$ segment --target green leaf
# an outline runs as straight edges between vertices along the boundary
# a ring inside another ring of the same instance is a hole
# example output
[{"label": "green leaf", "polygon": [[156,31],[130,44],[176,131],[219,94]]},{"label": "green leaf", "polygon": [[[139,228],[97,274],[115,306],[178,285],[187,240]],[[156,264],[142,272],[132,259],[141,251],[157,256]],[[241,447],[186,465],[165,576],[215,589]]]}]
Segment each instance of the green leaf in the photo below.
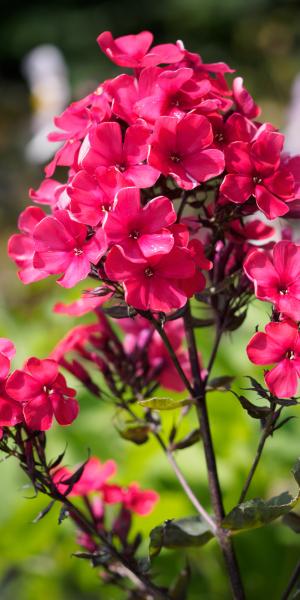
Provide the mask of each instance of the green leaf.
[{"label": "green leaf", "polygon": [[206,523],[201,520],[199,516],[194,516],[177,520],[167,520],[161,525],[153,529],[150,534],[150,540],[149,553],[151,558],[157,556],[163,548],[175,549],[189,547],[199,547],[207,543],[213,536],[213,534]]},{"label": "green leaf", "polygon": [[141,445],[148,441],[149,437],[149,424],[144,424],[146,425],[140,424],[142,425],[131,425],[122,429],[117,428],[119,433],[122,438],[132,442],[138,445]]},{"label": "green leaf", "polygon": [[[300,489],[294,497],[288,492],[284,492],[279,495],[268,500],[264,500],[260,498],[255,498],[240,504],[233,509],[225,518],[222,523],[222,527],[234,531],[246,530],[260,527],[271,522],[279,517],[289,513],[298,503],[300,496]],[[300,460],[299,458],[293,470],[293,473],[296,481],[300,487]]]},{"label": "green leaf", "polygon": [[175,400],[171,398],[165,397],[155,397],[139,401],[138,404],[146,408],[157,410],[172,410],[180,408],[187,405],[192,404],[192,399]]},{"label": "green leaf", "polygon": [[265,419],[270,414],[271,410],[271,408],[267,406],[258,406],[249,401],[245,396],[237,394],[235,391],[231,390],[231,391],[234,395],[239,401],[241,405],[247,412],[252,418],[259,419]]},{"label": "green leaf", "polygon": [[299,534],[300,532],[300,515],[296,513],[292,512],[291,512],[283,516],[282,522],[295,532],[295,533]]},{"label": "green leaf", "polygon": [[34,524],[38,522],[48,514],[53,506],[55,502],[55,500],[52,500],[43,510],[39,512],[32,522],[34,523]]},{"label": "green leaf", "polygon": [[201,438],[201,433],[200,429],[195,429],[189,433],[183,438],[177,442],[172,443],[172,450],[176,450],[188,448],[198,442]]},{"label": "green leaf", "polygon": [[207,391],[212,391],[216,390],[221,391],[227,391],[231,389],[231,385],[234,380],[234,377],[230,376],[220,376],[209,381],[207,387]]}]

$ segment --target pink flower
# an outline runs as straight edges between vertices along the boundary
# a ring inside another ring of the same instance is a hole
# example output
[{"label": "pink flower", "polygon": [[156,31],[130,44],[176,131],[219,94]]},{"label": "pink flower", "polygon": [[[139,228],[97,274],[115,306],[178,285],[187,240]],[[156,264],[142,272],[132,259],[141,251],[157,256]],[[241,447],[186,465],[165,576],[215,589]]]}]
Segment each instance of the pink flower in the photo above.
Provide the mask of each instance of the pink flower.
[{"label": "pink flower", "polygon": [[59,210],[55,212],[55,216],[47,216],[35,227],[33,236],[35,245],[34,264],[36,268],[41,269],[49,274],[56,274],[63,273],[63,276],[57,282],[64,287],[72,287],[88,276],[91,267],[91,263],[96,265],[105,252],[107,247],[104,233],[102,229],[98,229],[91,239],[87,241],[87,228],[83,225],[71,219],[67,210]]},{"label": "pink flower", "polygon": [[226,196],[230,201],[241,204],[247,201],[251,196],[255,196],[258,207],[270,220],[285,214],[290,210],[286,203],[294,199],[294,189],[295,185],[294,178],[291,172],[281,165],[280,158],[285,136],[273,130],[270,125],[263,125],[258,131],[251,143],[239,141],[231,143],[225,150],[226,168],[229,173],[224,179],[220,187],[220,192]]},{"label": "pink flower", "polygon": [[37,190],[30,188],[29,192],[29,196],[35,203],[49,205],[53,208],[65,208],[69,204],[70,200],[66,193],[66,186],[55,180],[50,178],[48,179],[44,179]]},{"label": "pink flower", "polygon": [[[115,461],[109,460],[103,463],[96,457],[91,457],[84,466],[84,468],[80,478],[73,486],[68,496],[84,496],[90,493],[102,490],[103,487],[107,480],[116,474],[117,468]],[[72,476],[75,470],[70,470],[65,467],[62,467],[55,471],[52,478],[58,489],[63,495],[67,490],[70,485],[64,482]]]},{"label": "pink flower", "polygon": [[68,193],[71,199],[69,210],[78,222],[95,227],[102,223],[107,212],[110,211],[116,194],[121,188],[128,185],[122,174],[115,168],[111,168],[107,170],[100,167],[92,175],[84,170],[80,170],[73,178],[71,184],[68,188]]},{"label": "pink flower", "polygon": [[149,164],[160,170],[165,176],[169,175],[173,176],[177,184],[184,189],[192,189],[200,183],[220,174],[224,168],[224,157],[222,151],[210,147],[213,142],[213,134],[211,125],[206,117],[190,113],[181,120],[174,117],[161,117],[156,121],[148,159]]},{"label": "pink flower", "polygon": [[115,201],[111,211],[106,215],[103,227],[106,234],[107,240],[109,245],[117,244],[123,248],[124,255],[130,259],[153,256],[155,254],[166,254],[170,252],[174,244],[174,239],[172,233],[166,228],[176,221],[176,214],[171,201],[167,198],[162,196],[154,198],[143,207],[141,206],[140,197],[140,192],[139,188],[129,187],[121,190],[117,193]]},{"label": "pink flower", "polygon": [[150,132],[143,122],[130,126],[126,130],[123,144],[121,126],[116,122],[104,122],[90,132],[82,144],[79,156],[79,162],[83,168],[92,173],[94,173],[97,168],[102,167],[107,170],[114,166],[122,175],[127,184],[146,188],[152,186],[157,180],[159,176],[159,172],[151,166],[144,164],[147,157],[148,149],[148,141]]},{"label": "pink flower", "polygon": [[109,292],[101,296],[97,296],[92,294],[93,290],[87,290],[85,294],[79,299],[69,304],[62,303],[60,302],[55,304],[53,308],[53,312],[60,314],[65,314],[71,316],[75,316],[79,317],[97,309],[112,297],[112,292]]},{"label": "pink flower", "polygon": [[151,490],[142,490],[138,483],[131,483],[126,490],[123,491],[123,504],[125,508],[142,516],[149,514],[153,510],[154,506],[159,500],[159,495],[155,491]]},{"label": "pink flower", "polygon": [[0,338],[0,424],[1,428],[4,426],[14,426],[18,423],[22,422],[23,418],[22,408],[18,402],[16,402],[7,395],[5,388],[5,383],[9,373],[11,360],[15,354],[15,346],[8,338]]},{"label": "pink flower", "polygon": [[135,262],[128,260],[120,247],[114,246],[108,253],[105,264],[105,270],[109,280],[123,282],[125,290],[125,299],[128,304],[143,310],[151,310],[167,312],[174,308],[180,308],[186,303],[187,295],[182,291],[181,286],[182,281],[193,277],[196,271],[195,264],[190,253],[186,248],[174,247],[169,254],[145,257]]},{"label": "pink flower", "polygon": [[268,387],[273,395],[279,398],[288,398],[292,397],[297,393],[298,381],[300,374],[300,346],[299,331],[297,325],[289,321],[269,323],[265,328],[265,333],[259,332],[252,337],[247,347],[247,353],[249,358],[254,364],[263,365],[268,365],[274,363],[278,363],[275,367],[265,373],[265,380]]},{"label": "pink flower", "polygon": [[16,370],[9,377],[6,384],[6,392],[14,401],[19,402],[22,408],[25,421],[30,429],[43,431],[50,428],[54,415],[59,424],[64,425],[70,425],[78,415],[78,404],[75,398],[76,391],[67,387],[66,380],[59,372],[58,364],[54,360],[48,359],[40,360],[36,358],[30,358],[27,361],[23,370]]},{"label": "pink flower", "polygon": [[8,242],[8,255],[16,264],[20,269],[18,275],[21,281],[26,284],[46,278],[48,274],[44,269],[35,268],[33,261],[35,248],[35,244],[33,238],[33,234],[35,227],[40,221],[44,219],[46,215],[41,208],[34,206],[29,206],[19,215],[18,226],[22,233],[12,235]]},{"label": "pink flower", "polygon": [[98,36],[97,41],[102,51],[116,64],[120,66],[135,68],[156,65],[162,63],[176,63],[182,58],[183,53],[179,47],[174,44],[164,44],[155,46],[150,50],[153,39],[152,33],[148,31],[144,31],[136,35],[128,35],[119,37],[114,39],[110,31],[105,31]]},{"label": "pink flower", "polygon": [[255,103],[252,97],[248,91],[243,84],[243,79],[240,77],[236,77],[233,81],[232,90],[233,88],[233,97],[238,109],[244,116],[250,119],[253,119],[260,115],[261,109]]},{"label": "pink flower", "polygon": [[281,241],[274,245],[272,254],[261,250],[253,250],[247,258],[244,264],[245,273],[254,284],[256,297],[262,300],[266,300],[273,303],[277,311],[282,313],[297,321],[300,320],[300,246],[288,241]]}]

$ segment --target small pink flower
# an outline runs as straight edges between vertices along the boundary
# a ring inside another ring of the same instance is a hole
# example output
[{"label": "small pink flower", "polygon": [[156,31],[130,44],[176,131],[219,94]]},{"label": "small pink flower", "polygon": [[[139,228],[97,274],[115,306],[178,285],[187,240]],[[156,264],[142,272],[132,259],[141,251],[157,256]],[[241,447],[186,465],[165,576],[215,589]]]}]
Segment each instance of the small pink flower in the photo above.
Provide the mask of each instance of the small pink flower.
[{"label": "small pink flower", "polygon": [[95,310],[102,305],[111,298],[112,294],[111,292],[101,296],[97,296],[90,293],[94,290],[87,290],[85,294],[79,299],[69,304],[62,303],[60,302],[55,304],[53,308],[53,312],[66,315],[79,317],[84,315],[90,312]]},{"label": "small pink flower", "polygon": [[33,235],[35,245],[34,264],[36,268],[41,269],[49,274],[56,274],[63,273],[63,276],[57,282],[64,287],[72,287],[88,276],[91,267],[91,263],[96,265],[106,251],[107,247],[104,230],[100,229],[92,236],[90,240],[87,240],[87,228],[83,225],[71,219],[68,211],[64,210],[55,211],[55,216],[47,216],[35,227]]},{"label": "small pink flower", "polygon": [[213,133],[211,125],[206,117],[191,113],[180,120],[173,117],[161,117],[156,121],[148,159],[149,164],[160,170],[165,175],[172,175],[179,186],[184,189],[192,189],[200,183],[220,174],[224,168],[224,157],[222,151],[210,147],[213,142]]},{"label": "small pink flower", "polygon": [[297,321],[300,320],[300,246],[288,241],[279,241],[273,248],[272,255],[268,252],[260,250],[253,250],[248,256],[244,264],[245,273],[254,284],[255,294],[260,300],[265,300],[273,303],[277,311]]},{"label": "small pink flower", "polygon": [[19,402],[22,408],[25,421],[30,429],[43,431],[50,428],[54,415],[59,424],[64,425],[70,425],[78,415],[78,404],[75,398],[76,391],[67,387],[66,380],[59,372],[58,364],[54,360],[48,359],[40,360],[36,358],[30,358],[27,361],[23,370],[16,370],[9,377],[6,384],[6,392],[14,401]]},{"label": "small pink flower", "polygon": [[244,116],[250,119],[253,119],[260,115],[261,109],[255,103],[252,97],[248,91],[243,84],[243,79],[240,77],[236,77],[233,81],[232,90],[233,88],[233,97],[238,109]]},{"label": "small pink flower", "polygon": [[101,167],[96,169],[93,175],[84,170],[80,170],[72,179],[71,184],[68,188],[68,193],[71,200],[69,208],[75,219],[81,223],[94,227],[102,223],[106,213],[110,211],[116,194],[121,188],[128,185],[122,174],[115,168],[106,169]]},{"label": "small pink flower", "polygon": [[127,128],[123,144],[121,126],[116,122],[105,122],[92,129],[84,141],[81,147],[79,157],[79,162],[82,167],[93,174],[97,168],[102,167],[107,170],[113,167],[121,173],[127,185],[133,185],[139,187],[149,187],[155,184],[159,176],[159,172],[151,166],[144,164],[147,157],[150,132],[143,122],[137,123]]},{"label": "small pink flower", "polygon": [[151,310],[167,312],[174,308],[180,308],[186,303],[187,295],[181,288],[182,281],[194,277],[196,270],[195,263],[190,253],[186,248],[174,247],[170,253],[146,257],[134,262],[127,259],[120,247],[114,246],[108,253],[105,264],[105,270],[108,277],[113,281],[118,281],[124,283],[126,303],[143,310]]},{"label": "small pink flower", "polygon": [[142,516],[148,515],[153,509],[155,505],[159,499],[159,495],[155,491],[151,490],[142,490],[138,483],[132,482],[123,492],[123,504],[126,509],[136,513]]},{"label": "small pink flower", "polygon": [[229,173],[224,179],[220,187],[220,192],[233,202],[241,204],[247,201],[251,196],[255,197],[258,208],[270,219],[286,214],[289,210],[287,203],[294,199],[295,183],[293,175],[286,167],[281,165],[281,153],[285,136],[275,131],[268,125],[262,125],[251,143],[239,141],[231,143],[225,148],[226,168]]},{"label": "small pink flower", "polygon": [[148,31],[144,31],[136,35],[128,35],[119,37],[114,39],[110,31],[105,31],[98,36],[97,41],[102,51],[116,64],[120,66],[135,68],[156,65],[162,63],[176,63],[182,58],[183,54],[182,50],[174,44],[164,44],[156,46],[150,49],[153,39],[152,33]]},{"label": "small pink flower", "polygon": [[268,365],[273,363],[277,363],[277,365],[265,373],[265,380],[268,387],[273,395],[279,398],[288,398],[292,397],[297,393],[298,381],[300,374],[300,344],[299,331],[297,325],[289,321],[269,323],[265,328],[265,333],[261,332],[256,333],[251,339],[247,347],[247,353],[249,358],[254,364],[261,365]]},{"label": "small pink flower", "polygon": [[1,428],[0,438],[2,435],[2,427],[7,426],[14,426],[18,423],[22,422],[23,418],[22,408],[19,403],[15,401],[7,395],[5,388],[5,383],[9,373],[11,360],[15,354],[15,346],[8,338],[0,338],[0,430]]},{"label": "small pink flower", "polygon": [[35,249],[35,244],[33,238],[33,233],[36,225],[45,218],[46,214],[41,208],[34,206],[29,206],[19,215],[18,226],[22,233],[12,235],[8,242],[8,255],[16,264],[19,268],[18,275],[22,283],[26,284],[46,278],[48,274],[44,269],[35,268],[33,261]]},{"label": "small pink flower", "polygon": [[176,221],[176,213],[170,200],[163,196],[157,197],[148,202],[144,207],[141,206],[140,197],[140,192],[139,188],[129,187],[121,190],[117,193],[115,201],[111,211],[106,215],[103,227],[106,234],[107,240],[109,245],[117,244],[123,248],[124,255],[128,258],[132,259],[151,256],[155,254],[166,254],[170,252],[174,244],[174,239],[172,234],[168,227]]},{"label": "small pink flower", "polygon": [[[103,463],[96,457],[91,457],[85,465],[79,481],[75,483],[69,494],[70,496],[84,496],[97,491],[101,491],[106,481],[116,474],[117,468],[115,461],[109,460]],[[74,471],[70,470],[65,467],[62,467],[55,471],[52,478],[60,492],[64,494],[69,486],[65,481],[71,477]]]}]

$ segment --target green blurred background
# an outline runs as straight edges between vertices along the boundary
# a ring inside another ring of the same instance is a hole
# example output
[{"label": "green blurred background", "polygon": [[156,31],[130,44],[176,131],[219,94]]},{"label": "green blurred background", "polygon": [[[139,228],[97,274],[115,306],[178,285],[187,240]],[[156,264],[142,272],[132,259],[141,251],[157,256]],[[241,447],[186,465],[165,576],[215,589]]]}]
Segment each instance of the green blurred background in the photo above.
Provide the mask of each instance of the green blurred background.
[{"label": "green blurred background", "polygon": [[[79,296],[79,290],[66,291],[56,286],[54,279],[27,287],[18,282],[14,266],[6,259],[6,239],[16,228],[17,213],[27,204],[27,187],[39,185],[43,168],[25,161],[24,148],[31,136],[32,104],[29,91],[20,71],[23,58],[35,45],[53,43],[63,52],[69,71],[72,96],[75,100],[100,81],[119,72],[100,52],[94,40],[100,32],[109,29],[117,36],[150,28],[154,33],[157,43],[182,39],[188,49],[200,52],[205,62],[225,60],[245,77],[247,85],[263,108],[263,118],[284,127],[293,82],[300,69],[300,2],[272,0],[151,0],[117,2],[53,0],[49,2],[13,3],[1,0],[2,18],[0,26],[0,153],[1,157],[0,176],[1,259],[0,286],[0,335],[12,338],[18,349],[16,364],[20,365],[27,355],[45,356],[75,321],[51,313],[52,305],[59,300],[67,301]],[[31,522],[47,501],[41,497],[32,499],[32,493],[13,459],[0,463],[0,600],[34,600],[40,596],[44,600],[69,600],[120,599],[124,596],[113,589],[100,587],[96,571],[92,571],[87,563],[71,557],[76,548],[71,524],[66,521],[58,527],[56,507],[38,525]],[[113,458],[119,463],[119,479],[124,485],[135,479],[159,491],[162,498],[149,518],[136,518],[135,525],[147,535],[151,528],[165,519],[193,514],[193,508],[184,497],[154,441],[138,448],[120,439],[110,424],[114,409],[88,396],[79,387],[81,414],[77,421],[67,429],[53,428],[49,435],[49,457],[56,456],[68,444],[66,462],[71,465],[86,458],[87,448],[102,459]],[[278,598],[300,553],[299,537],[277,522],[266,528],[247,533],[235,539],[249,599]],[[209,407],[226,507],[230,509],[236,502],[252,459],[259,435],[258,425],[247,417],[230,394],[215,393],[210,396]],[[261,495],[267,497],[294,487],[290,471],[299,453],[299,421],[294,419],[276,433],[268,443],[249,496]],[[230,597],[219,551],[213,542],[201,550],[186,553],[194,569],[190,599],[225,599]],[[268,307],[253,304],[241,330],[224,340],[215,374],[261,374],[248,363],[244,348],[256,325],[268,321]],[[209,502],[201,445],[180,452],[177,458],[194,490],[207,507]],[[183,559],[182,553],[165,552],[156,561],[156,570],[164,573],[164,581],[170,581]],[[199,346],[205,359],[209,352],[210,339],[206,331],[199,335]],[[163,418],[163,429],[167,432],[173,417]],[[287,414],[298,416],[298,408],[290,409]],[[237,385],[245,386],[245,380],[239,378]]]}]

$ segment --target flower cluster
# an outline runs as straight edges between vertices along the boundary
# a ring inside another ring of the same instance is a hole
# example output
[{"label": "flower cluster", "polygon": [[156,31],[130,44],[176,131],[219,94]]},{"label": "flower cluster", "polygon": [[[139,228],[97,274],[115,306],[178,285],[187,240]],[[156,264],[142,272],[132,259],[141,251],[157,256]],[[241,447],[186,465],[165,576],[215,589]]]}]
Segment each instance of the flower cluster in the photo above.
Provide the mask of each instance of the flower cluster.
[{"label": "flower cluster", "polygon": [[[141,516],[145,516],[151,513],[159,499],[159,495],[155,491],[141,489],[138,483],[132,482],[127,488],[107,481],[117,473],[117,466],[114,460],[109,460],[102,464],[97,457],[91,457],[79,471],[79,477],[76,477],[76,471],[61,467],[54,471],[52,477],[54,484],[60,493],[71,498],[81,498],[85,500],[91,516],[99,531],[104,531],[107,524],[106,505],[118,505],[119,512],[112,526],[112,533],[118,536],[123,544],[127,538],[131,524],[131,514],[135,513]],[[86,533],[79,532],[78,542],[88,550],[94,551],[97,547],[92,537]],[[75,474],[76,482],[72,483]]]},{"label": "flower cluster", "polygon": [[274,308],[274,321],[266,326],[265,333],[259,332],[254,335],[250,341],[247,348],[249,358],[254,364],[267,365],[277,362],[277,365],[265,374],[265,380],[271,392],[276,396],[280,398],[295,396],[297,392],[298,382],[300,375],[300,345],[298,324],[300,320],[300,246],[290,241],[280,241],[274,245],[272,251],[258,250],[251,251],[244,264],[245,273],[254,284],[255,293],[257,298],[272,303]]},{"label": "flower cluster", "polygon": [[[231,88],[224,77],[233,71],[224,63],[205,64],[200,56],[187,51],[181,42],[152,46],[152,33],[146,32],[114,39],[108,31],[98,37],[99,47],[115,64],[132,69],[132,74],[123,74],[105,81],[86,97],[70,105],[55,121],[57,129],[49,138],[63,143],[46,170],[46,178],[37,190],[30,190],[30,198],[48,210],[33,206],[27,207],[18,220],[21,233],[12,236],[9,243],[9,254],[17,264],[21,280],[26,284],[51,275],[61,275],[57,282],[64,287],[71,287],[91,274],[107,285],[115,295],[123,292],[126,303],[139,310],[149,310],[167,313],[184,306],[188,298],[202,291],[206,284],[202,271],[212,269],[212,264],[204,255],[204,244],[210,241],[199,218],[196,235],[182,216],[176,203],[188,204],[191,192],[215,190],[215,195],[207,209],[211,220],[214,212],[229,203],[233,211],[239,209],[238,216],[252,214],[257,208],[271,219],[287,213],[297,198],[298,164],[282,153],[284,138],[270,123],[264,124],[257,121],[260,111],[239,77],[234,78]],[[67,167],[67,178],[64,184],[53,178],[56,167]],[[228,235],[241,221],[232,218],[228,228]]]},{"label": "flower cluster", "polygon": [[33,357],[27,360],[22,370],[18,369],[9,374],[10,368],[10,359],[15,355],[15,347],[9,339],[0,338],[0,427],[10,427],[23,423],[31,430],[45,431],[50,428],[54,417],[60,425],[70,425],[77,416],[79,409],[75,390],[68,387],[65,378],[59,371],[59,365],[55,360],[51,359],[40,360]]}]

